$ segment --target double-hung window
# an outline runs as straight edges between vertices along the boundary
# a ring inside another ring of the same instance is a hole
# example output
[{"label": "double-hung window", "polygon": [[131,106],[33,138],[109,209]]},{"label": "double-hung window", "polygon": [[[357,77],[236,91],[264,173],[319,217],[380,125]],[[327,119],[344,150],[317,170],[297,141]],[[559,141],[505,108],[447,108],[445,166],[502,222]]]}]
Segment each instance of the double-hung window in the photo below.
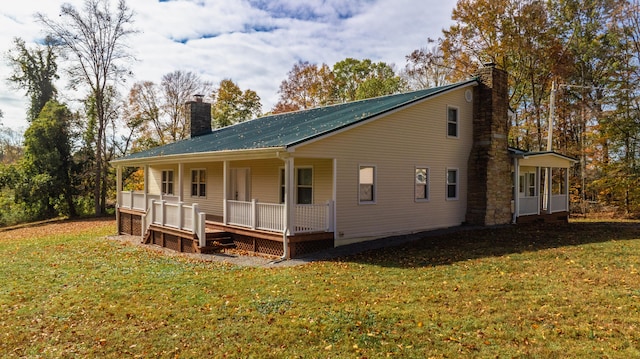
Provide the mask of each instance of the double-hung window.
[{"label": "double-hung window", "polygon": [[162,194],[167,195],[173,195],[174,193],[174,181],[173,177],[174,171],[172,170],[163,170],[162,173],[161,190]]},{"label": "double-hung window", "polygon": [[376,196],[375,193],[376,188],[375,187],[375,166],[361,165],[359,168],[359,203],[366,204],[375,203]]},{"label": "double-hung window", "polygon": [[425,167],[415,167],[415,201],[425,201],[429,200],[429,168]]},{"label": "double-hung window", "polygon": [[313,173],[312,168],[297,168],[296,173],[297,204],[313,204]]},{"label": "double-hung window", "polygon": [[[302,168],[296,168],[295,172],[296,200],[296,204],[313,204],[313,169],[310,167],[306,167]],[[285,171],[282,167],[280,170],[280,203],[285,203],[286,184]]]},{"label": "double-hung window", "polygon": [[196,197],[206,197],[206,171],[203,169],[195,169],[191,171],[191,196]]},{"label": "double-hung window", "polygon": [[459,182],[458,171],[457,169],[447,169],[447,176],[446,180],[447,188],[447,200],[454,200],[458,199],[458,186]]},{"label": "double-hung window", "polygon": [[458,137],[459,127],[458,109],[455,107],[448,107],[447,110],[447,136],[450,137]]}]

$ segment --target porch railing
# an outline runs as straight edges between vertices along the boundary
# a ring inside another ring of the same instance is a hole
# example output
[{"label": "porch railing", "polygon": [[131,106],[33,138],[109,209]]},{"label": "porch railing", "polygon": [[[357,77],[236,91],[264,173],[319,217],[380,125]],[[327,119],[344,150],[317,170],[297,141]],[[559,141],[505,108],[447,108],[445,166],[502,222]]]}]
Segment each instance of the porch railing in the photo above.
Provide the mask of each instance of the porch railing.
[{"label": "porch railing", "polygon": [[[260,203],[255,200],[249,202],[243,201],[227,200],[227,223],[233,225],[281,233],[285,230],[285,208],[284,204],[265,203]],[[332,213],[333,209],[332,202],[328,202],[324,204],[314,204],[296,205],[291,227],[294,233],[303,233],[327,231],[332,231]]]},{"label": "porch railing", "polygon": [[197,204],[187,205],[181,202],[174,203],[163,200],[151,200],[151,204],[145,220],[146,230],[152,224],[158,225],[164,227],[174,228],[190,232],[196,235],[199,240],[199,246],[206,246],[206,241],[205,222],[206,216],[204,212],[200,212]]},{"label": "porch railing", "polygon": [[120,208],[123,208],[135,210],[146,211],[150,206],[152,200],[164,200],[168,202],[174,203],[178,203],[178,197],[169,195],[157,195],[147,194],[143,192],[135,191],[121,191],[119,194],[119,201],[118,201]]},{"label": "porch railing", "polygon": [[552,195],[551,200],[551,211],[552,213],[557,212],[567,211],[568,210],[567,205],[567,195]]},{"label": "porch railing", "polygon": [[519,197],[519,215],[533,215],[538,214],[539,208],[538,209],[539,201],[539,196],[533,196],[531,197]]}]

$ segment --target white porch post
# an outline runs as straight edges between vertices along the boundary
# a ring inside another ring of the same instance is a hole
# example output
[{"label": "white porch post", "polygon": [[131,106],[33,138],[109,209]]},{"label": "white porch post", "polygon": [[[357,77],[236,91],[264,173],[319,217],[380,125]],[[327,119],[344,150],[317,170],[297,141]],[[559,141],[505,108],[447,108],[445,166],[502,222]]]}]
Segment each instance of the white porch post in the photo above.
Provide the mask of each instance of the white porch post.
[{"label": "white porch post", "polygon": [[292,157],[285,159],[285,198],[284,209],[285,213],[284,217],[283,244],[283,258],[289,257],[288,240],[288,235],[292,233],[292,229],[294,226],[295,217],[294,192],[293,186],[294,180],[294,160]]},{"label": "white porch post", "polygon": [[119,207],[120,209],[122,198],[121,200],[122,192],[122,168],[119,164],[116,168],[116,191],[117,195],[116,202],[116,214],[117,232],[118,236],[121,232],[120,219],[120,214]]},{"label": "white porch post", "polygon": [[148,209],[148,205],[147,201],[148,201],[147,197],[149,189],[149,166],[145,165],[143,170],[144,184],[144,208],[145,212]]},{"label": "white porch post", "polygon": [[564,193],[566,197],[565,206],[567,212],[571,211],[570,210],[569,203],[569,168],[565,168],[564,179]]},{"label": "white porch post", "polygon": [[540,167],[536,167],[536,179],[535,190],[534,192],[537,197],[537,202],[536,200],[537,206],[537,215],[540,215],[541,199],[540,189],[541,173]]},{"label": "white porch post", "polygon": [[183,184],[184,168],[184,164],[179,162],[178,167],[178,179],[177,183],[178,189],[177,193],[178,195],[178,202],[183,202]]},{"label": "white porch post", "polygon": [[512,221],[512,223],[516,223],[519,216],[519,208],[520,204],[519,197],[520,179],[519,162],[518,158],[514,158],[514,189],[513,193],[514,203],[514,211]]},{"label": "white porch post", "polygon": [[336,208],[337,198],[337,159],[334,157],[333,162],[332,195],[332,201],[331,205],[334,207],[331,210],[331,215],[330,220],[332,221],[331,225],[333,233],[334,241],[335,246],[335,241],[338,237],[337,236],[337,216],[336,212],[337,212]]},{"label": "white porch post", "polygon": [[547,199],[546,197],[547,202],[546,206],[547,210],[546,213],[551,215],[552,211],[552,205],[551,207],[552,201],[552,177],[553,173],[552,172],[553,170],[550,166],[547,170],[548,175],[546,179],[546,187],[548,192],[547,195]]},{"label": "white porch post", "polygon": [[223,163],[223,218],[223,224],[227,225],[228,221],[228,210],[227,212],[228,207],[227,204],[228,188],[229,180],[228,182],[229,162],[225,160]]}]

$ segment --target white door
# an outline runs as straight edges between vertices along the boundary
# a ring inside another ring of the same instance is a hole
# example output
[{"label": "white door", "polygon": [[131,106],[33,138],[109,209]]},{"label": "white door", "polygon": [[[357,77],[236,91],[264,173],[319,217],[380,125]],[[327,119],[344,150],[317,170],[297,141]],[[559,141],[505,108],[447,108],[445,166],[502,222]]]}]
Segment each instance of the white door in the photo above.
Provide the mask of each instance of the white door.
[{"label": "white door", "polygon": [[231,174],[232,178],[231,182],[232,186],[231,191],[232,189],[231,197],[233,200],[242,201],[250,201],[250,193],[249,168],[233,168]]}]

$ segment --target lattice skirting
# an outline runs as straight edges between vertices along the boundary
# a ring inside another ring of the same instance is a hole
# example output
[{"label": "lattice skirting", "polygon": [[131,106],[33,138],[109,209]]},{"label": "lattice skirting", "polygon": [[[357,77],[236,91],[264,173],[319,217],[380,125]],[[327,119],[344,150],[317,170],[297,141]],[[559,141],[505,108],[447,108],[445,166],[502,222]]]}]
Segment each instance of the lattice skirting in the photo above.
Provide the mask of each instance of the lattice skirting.
[{"label": "lattice skirting", "polygon": [[141,215],[120,212],[120,217],[119,215],[120,221],[119,226],[121,234],[127,234],[137,236],[142,236],[141,229],[142,220]]},{"label": "lattice skirting", "polygon": [[151,243],[156,245],[170,249],[178,252],[189,253],[195,253],[193,239],[189,238],[185,238],[171,234],[167,233],[163,233],[159,231],[155,231],[151,230]]},{"label": "lattice skirting", "polygon": [[283,256],[283,244],[280,242],[240,235],[234,234],[232,238],[237,249],[242,250],[264,254],[272,256]]},{"label": "lattice skirting", "polygon": [[[238,235],[237,234],[232,236],[237,249],[262,254],[281,257],[283,254],[283,242]],[[306,254],[334,247],[334,242],[332,238],[328,239],[289,243],[289,255],[293,258],[302,256]]]}]

